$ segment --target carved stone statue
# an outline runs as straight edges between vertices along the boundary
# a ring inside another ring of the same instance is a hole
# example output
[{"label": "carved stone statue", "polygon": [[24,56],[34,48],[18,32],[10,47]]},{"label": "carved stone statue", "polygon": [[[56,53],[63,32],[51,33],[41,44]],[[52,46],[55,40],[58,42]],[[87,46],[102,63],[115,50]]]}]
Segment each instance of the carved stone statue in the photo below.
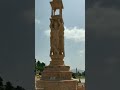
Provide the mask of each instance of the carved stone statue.
[{"label": "carved stone statue", "polygon": [[[58,46],[59,46],[59,27],[58,27],[58,23],[55,21],[54,23],[51,23],[50,27],[51,27],[51,40],[50,40],[51,41],[51,50],[50,50],[50,55],[54,55],[54,54],[56,55],[59,54]],[[52,25],[53,24],[53,25]]]},{"label": "carved stone statue", "polygon": [[63,23],[59,20],[61,19],[58,20],[59,24],[59,53],[60,55],[64,55],[64,28]]},{"label": "carved stone statue", "polygon": [[62,20],[63,19],[52,20],[51,18],[50,22],[51,20],[50,26],[51,30],[50,35],[50,44],[51,48],[50,52],[50,56],[53,55],[64,55],[62,56],[66,55],[64,53],[64,26]]},{"label": "carved stone statue", "polygon": [[53,17],[53,15],[55,15],[56,10],[59,9],[59,12],[62,17],[62,13],[63,5],[62,0],[54,0],[51,2],[50,3],[52,7],[52,12],[51,12]]}]

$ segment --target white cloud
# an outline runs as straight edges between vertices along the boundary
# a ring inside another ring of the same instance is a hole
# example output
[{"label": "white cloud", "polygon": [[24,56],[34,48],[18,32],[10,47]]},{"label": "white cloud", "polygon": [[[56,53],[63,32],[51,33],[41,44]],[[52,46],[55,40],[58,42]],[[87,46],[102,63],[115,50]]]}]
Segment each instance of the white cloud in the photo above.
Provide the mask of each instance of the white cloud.
[{"label": "white cloud", "polygon": [[40,24],[40,20],[39,20],[35,18],[35,23]]},{"label": "white cloud", "polygon": [[50,30],[45,30],[44,34],[45,32],[45,35],[50,36]]},{"label": "white cloud", "polygon": [[86,53],[85,52],[85,50],[83,49],[77,52],[80,54]]},{"label": "white cloud", "polygon": [[65,37],[66,39],[70,39],[76,41],[76,42],[85,41],[85,30],[84,29],[80,29],[76,27],[74,27],[70,29],[65,27]]},{"label": "white cloud", "polygon": [[[64,30],[65,35],[64,35],[66,39],[75,41],[76,42],[86,41],[85,40],[85,31],[86,30],[82,29],[76,27],[70,28],[65,27],[65,32]],[[46,30],[45,33],[47,36],[50,36],[50,30]]]}]

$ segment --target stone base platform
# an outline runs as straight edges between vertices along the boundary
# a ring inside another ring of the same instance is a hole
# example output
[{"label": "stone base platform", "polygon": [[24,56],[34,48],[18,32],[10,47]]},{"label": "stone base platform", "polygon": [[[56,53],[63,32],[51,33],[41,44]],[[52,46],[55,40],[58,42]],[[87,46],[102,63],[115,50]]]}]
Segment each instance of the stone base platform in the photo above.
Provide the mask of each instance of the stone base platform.
[{"label": "stone base platform", "polygon": [[53,81],[40,80],[36,82],[36,85],[37,89],[35,90],[77,90],[77,81],[75,80],[67,80]]},{"label": "stone base platform", "polygon": [[[84,86],[81,84],[78,85],[78,81],[77,80],[73,80],[72,77],[72,72],[70,70],[70,66],[66,66],[63,64],[61,65],[60,63],[59,65],[55,64],[55,62],[51,61],[51,64],[50,65],[45,67],[44,71],[42,73],[41,79],[40,77],[39,80],[36,81],[36,90],[84,90]],[[55,65],[51,65],[54,63]]]},{"label": "stone base platform", "polygon": [[59,80],[71,80],[72,76],[72,72],[68,71],[70,70],[70,67],[68,66],[48,66],[46,67],[45,68],[43,72],[42,71],[42,75],[41,79],[44,80],[56,80],[54,81]]}]

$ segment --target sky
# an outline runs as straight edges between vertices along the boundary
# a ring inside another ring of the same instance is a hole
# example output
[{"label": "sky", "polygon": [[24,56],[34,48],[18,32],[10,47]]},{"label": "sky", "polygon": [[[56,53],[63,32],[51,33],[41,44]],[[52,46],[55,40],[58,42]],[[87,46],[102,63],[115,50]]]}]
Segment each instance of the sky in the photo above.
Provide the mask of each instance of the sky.
[{"label": "sky", "polygon": [[[120,1],[118,0],[86,0],[85,7],[86,5],[85,16],[86,20],[85,23],[86,39],[85,37],[86,47],[86,53],[85,57],[86,63],[86,73],[87,80],[86,78],[87,85],[86,83],[88,89],[91,90],[120,90],[119,82],[120,80],[119,75],[120,77]],[[103,81],[104,79],[104,83]]]},{"label": "sky", "polygon": [[[65,30],[64,32],[65,42],[65,56],[64,60],[65,64],[66,65],[70,66],[72,70],[73,69],[78,68],[78,69],[85,70],[85,0],[63,0],[64,9],[63,10],[63,17]],[[50,21],[49,19],[51,15],[51,11],[50,0],[35,0],[35,56],[36,60],[38,60],[42,62],[46,63],[47,66],[50,62],[50,58],[49,56],[50,50],[50,29],[49,27]]]}]

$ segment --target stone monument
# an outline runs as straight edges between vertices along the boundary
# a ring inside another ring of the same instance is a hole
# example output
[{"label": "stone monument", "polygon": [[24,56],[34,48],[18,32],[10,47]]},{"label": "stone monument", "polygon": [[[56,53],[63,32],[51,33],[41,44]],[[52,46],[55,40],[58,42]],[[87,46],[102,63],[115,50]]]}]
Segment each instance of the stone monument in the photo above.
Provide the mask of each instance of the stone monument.
[{"label": "stone monument", "polygon": [[[72,79],[72,72],[70,72],[70,68],[69,66],[65,66],[64,61],[65,60],[63,60],[65,56],[64,45],[64,24],[62,16],[62,9],[64,8],[63,5],[62,0],[54,0],[50,2],[51,7],[51,11],[50,26],[50,31],[51,29],[50,36],[50,54],[51,60],[49,65],[45,67],[44,71],[42,73],[41,79],[36,82],[36,84],[37,90],[78,90],[77,81]],[[56,14],[56,10],[59,10],[59,14]]]}]

